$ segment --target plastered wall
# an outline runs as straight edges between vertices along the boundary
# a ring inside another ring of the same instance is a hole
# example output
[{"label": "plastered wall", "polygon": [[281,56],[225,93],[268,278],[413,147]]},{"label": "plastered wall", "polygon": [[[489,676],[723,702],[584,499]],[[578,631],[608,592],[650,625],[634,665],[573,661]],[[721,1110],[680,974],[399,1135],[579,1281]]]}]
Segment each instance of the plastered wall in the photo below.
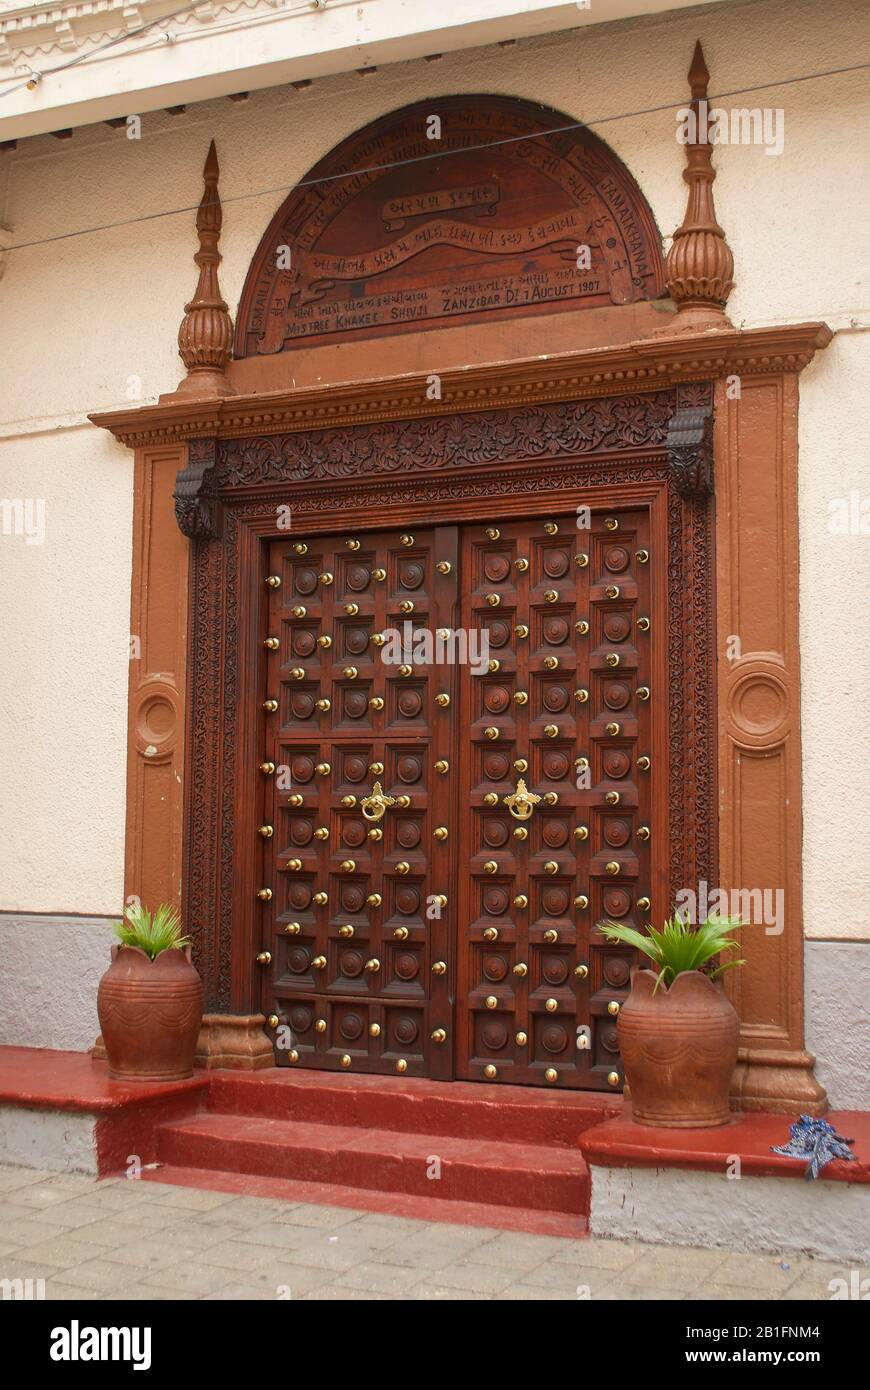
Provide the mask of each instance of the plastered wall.
[{"label": "plastered wall", "polygon": [[[291,184],[346,134],[385,112],[422,97],[482,90],[540,100],[591,124],[632,169],[666,235],[683,218],[683,148],[676,142],[673,110],[648,110],[683,99],[694,40],[701,37],[716,93],[870,60],[864,0],[751,0],[649,18],[383,68],[365,79],[353,73],[319,81],[303,93],[281,88],[144,119],[141,142],[103,125],[77,130],[69,142],[41,136],[0,157],[0,220],[24,249],[9,252],[0,295],[0,498],[45,498],[47,531],[42,545],[0,534],[0,764],[3,768],[0,911],[97,914],[118,912],[122,889],[132,461],[126,451],[84,421],[86,412],[155,398],[183,375],[174,342],[178,323],[195,284],[193,218],[208,141],[217,140],[224,210],[222,289],[233,313],[258,239]],[[806,930],[820,938],[870,938],[870,837],[865,770],[870,762],[866,693],[870,688],[870,536],[839,536],[827,529],[830,498],[868,495],[868,269],[870,257],[870,187],[858,174],[859,153],[870,143],[870,79],[858,71],[738,98],[785,109],[785,150],[779,157],[752,146],[721,147],[715,154],[717,211],[735,256],[737,284],[728,311],[738,326],[822,318],[842,333],[802,378],[800,456]]]}]

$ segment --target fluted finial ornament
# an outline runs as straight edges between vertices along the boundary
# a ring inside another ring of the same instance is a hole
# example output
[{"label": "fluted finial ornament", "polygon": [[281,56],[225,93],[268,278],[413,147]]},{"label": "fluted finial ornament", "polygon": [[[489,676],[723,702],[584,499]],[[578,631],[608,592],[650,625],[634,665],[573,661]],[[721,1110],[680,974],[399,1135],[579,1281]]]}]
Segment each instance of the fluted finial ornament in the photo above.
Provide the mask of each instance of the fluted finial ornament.
[{"label": "fluted finial ornament", "polygon": [[222,222],[222,211],[218,189],[219,168],[215,145],[212,140],[203,170],[204,188],[196,219],[199,247],[194,259],[199,268],[199,277],[194,297],[186,306],[178,337],[179,353],[187,369],[187,375],[178,388],[179,393],[204,397],[233,394],[233,389],[227,379],[225,370],[231,355],[232,324],[227,305],[220,293],[218,267],[222,258],[218,249]]},{"label": "fluted finial ornament", "polygon": [[733,284],[734,261],[722,228],[716,220],[712,189],[716,175],[711,161],[710,114],[707,99],[709,76],[701,45],[698,40],[688,74],[691,94],[691,113],[686,144],[686,167],[682,175],[690,190],[683,224],[675,231],[666,264],[668,290],[677,307],[675,327],[726,326],[725,306]]}]

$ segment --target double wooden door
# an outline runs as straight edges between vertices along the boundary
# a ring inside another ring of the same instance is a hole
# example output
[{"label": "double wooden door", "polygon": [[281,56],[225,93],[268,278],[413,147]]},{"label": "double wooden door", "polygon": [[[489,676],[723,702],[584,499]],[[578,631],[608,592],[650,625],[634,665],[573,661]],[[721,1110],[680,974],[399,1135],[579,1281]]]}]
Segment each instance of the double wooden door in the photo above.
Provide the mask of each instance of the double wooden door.
[{"label": "double wooden door", "polygon": [[262,857],[260,897],[262,998],[280,1065],[602,1089],[622,1086],[615,1019],[627,991],[632,953],[607,943],[595,926],[603,917],[643,925],[661,872],[653,869],[652,761],[658,703],[651,685],[653,592],[658,578],[646,507],[519,520],[272,542],[266,583]]}]

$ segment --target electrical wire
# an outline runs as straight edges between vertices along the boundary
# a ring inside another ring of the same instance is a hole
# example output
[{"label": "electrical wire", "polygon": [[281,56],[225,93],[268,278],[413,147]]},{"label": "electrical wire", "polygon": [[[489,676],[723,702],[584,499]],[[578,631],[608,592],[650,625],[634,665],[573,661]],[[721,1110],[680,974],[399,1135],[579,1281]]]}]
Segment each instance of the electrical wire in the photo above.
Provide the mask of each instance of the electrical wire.
[{"label": "electrical wire", "polygon": [[[434,151],[427,154],[337,174],[326,175],[250,192],[220,197],[222,206],[348,179],[445,158],[461,156],[514,143],[548,138],[553,135],[584,129],[593,129],[614,122],[689,106],[684,96],[677,100],[586,121],[573,122],[537,132],[506,137],[450,151]],[[172,208],[23,243],[14,243],[4,249],[8,252],[54,243],[121,227],[134,225],[194,211],[199,207],[198,203]],[[708,108],[727,98],[741,96],[869,69],[868,62],[721,92],[707,98]],[[433,98],[433,105],[437,104],[438,98]]]}]

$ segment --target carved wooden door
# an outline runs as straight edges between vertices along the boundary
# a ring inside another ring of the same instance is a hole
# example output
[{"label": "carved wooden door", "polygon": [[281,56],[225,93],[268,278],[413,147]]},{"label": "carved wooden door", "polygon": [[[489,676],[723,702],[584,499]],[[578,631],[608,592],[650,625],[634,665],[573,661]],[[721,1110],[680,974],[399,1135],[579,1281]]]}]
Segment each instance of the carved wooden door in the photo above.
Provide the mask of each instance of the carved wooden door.
[{"label": "carved wooden door", "polygon": [[650,777],[651,753],[649,516],[645,509],[602,514],[566,516],[468,529],[464,535],[462,624],[487,630],[490,658],[486,675],[462,668],[461,687],[468,746],[462,763],[461,804],[470,809],[464,874],[460,878],[457,1020],[461,1076],[605,1090],[623,1085],[616,1038],[616,1015],[629,983],[630,951],[608,945],[594,924],[604,917],[642,924],[650,904]]},{"label": "carved wooden door", "polygon": [[267,651],[263,911],[264,1008],[275,1035],[277,1062],[303,1066],[450,1077],[452,1068],[447,932],[451,853],[448,757],[455,702],[452,665],[434,663],[425,650],[398,650],[385,631],[407,638],[418,628],[433,633],[455,623],[457,529],[432,530],[275,542],[270,547]]},{"label": "carved wooden door", "polygon": [[[580,515],[474,524],[450,527],[271,543],[267,584],[262,921],[263,1008],[275,1037],[277,1062],[300,1066],[466,1078],[595,1089],[622,1087],[615,1019],[628,988],[631,952],[607,944],[594,924],[605,916],[641,925],[666,873],[652,866],[651,576],[649,512],[641,507]],[[656,754],[666,748],[660,726]]]}]

